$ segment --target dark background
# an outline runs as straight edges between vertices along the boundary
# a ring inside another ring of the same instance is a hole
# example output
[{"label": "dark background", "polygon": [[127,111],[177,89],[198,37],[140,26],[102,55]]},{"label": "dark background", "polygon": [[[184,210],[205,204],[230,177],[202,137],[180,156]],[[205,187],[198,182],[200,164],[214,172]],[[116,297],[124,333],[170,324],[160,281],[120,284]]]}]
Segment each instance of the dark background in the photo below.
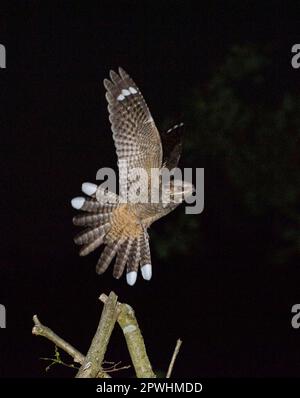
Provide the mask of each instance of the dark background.
[{"label": "dark background", "polygon": [[[31,336],[32,315],[37,313],[42,321],[85,354],[97,326],[102,306],[97,299],[100,293],[114,290],[121,300],[134,306],[154,370],[165,372],[177,338],[182,337],[183,344],[174,372],[177,377],[231,376],[298,376],[300,371],[300,331],[291,328],[291,305],[300,302],[299,237],[299,87],[300,71],[291,67],[291,46],[300,42],[300,12],[283,2],[269,2],[264,6],[251,2],[236,3],[175,1],[105,2],[91,3],[23,1],[0,6],[0,41],[7,49],[7,69],[0,71],[1,93],[1,200],[0,302],[7,308],[7,329],[0,329],[0,375],[4,377],[73,377],[74,370],[56,366],[46,373],[46,363],[38,358],[53,356],[54,348],[47,340]],[[74,213],[69,200],[79,194],[82,181],[95,181],[95,173],[101,167],[117,167],[102,82],[110,70],[120,66],[130,73],[142,90],[158,126],[163,129],[182,121],[187,125],[181,166],[205,167],[205,211],[198,216],[185,215],[183,206],[153,225],[150,230],[154,279],[148,283],[139,278],[134,288],[127,286],[125,279],[113,280],[111,267],[102,277],[96,276],[94,268],[99,253],[80,259],[72,238],[77,231],[71,221]],[[128,364],[130,360],[121,332],[116,328],[105,359]],[[133,374],[130,370],[118,373],[124,377]]]}]

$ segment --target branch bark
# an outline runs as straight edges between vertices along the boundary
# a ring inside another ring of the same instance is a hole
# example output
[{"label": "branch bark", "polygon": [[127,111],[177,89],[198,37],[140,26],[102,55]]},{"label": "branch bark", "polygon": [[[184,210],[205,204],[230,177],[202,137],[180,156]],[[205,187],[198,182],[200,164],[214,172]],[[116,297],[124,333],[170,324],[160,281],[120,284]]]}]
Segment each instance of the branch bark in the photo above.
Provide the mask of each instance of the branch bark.
[{"label": "branch bark", "polygon": [[166,378],[170,378],[174,367],[175,361],[180,349],[182,342],[181,338],[180,340],[179,338],[176,343],[175,349],[173,353],[169,367],[167,373]]},{"label": "branch bark", "polygon": [[[45,337],[51,341],[58,347],[62,349],[72,357],[74,361],[80,363],[81,366],[75,378],[111,378],[102,368],[102,365],[107,348],[116,320],[122,329],[137,378],[155,378],[156,376],[152,369],[146,350],[145,344],[132,307],[127,304],[118,303],[116,293],[112,292],[107,296],[103,293],[99,298],[104,304],[97,330],[86,356],[85,356],[70,344],[64,340],[46,326],[41,323],[36,315],[33,317],[34,325],[32,332],[35,335],[39,335]],[[170,377],[182,340],[178,340],[172,357],[167,376]]]},{"label": "branch bark", "polygon": [[102,364],[109,340],[112,332],[119,313],[117,306],[117,297],[115,293],[111,292],[105,303],[101,316],[98,328],[92,342],[88,352],[75,378],[92,378],[99,377],[99,373],[103,372],[102,369]]},{"label": "branch bark", "polygon": [[73,358],[74,362],[76,362],[82,364],[84,361],[84,355],[71,345],[60,337],[54,332],[49,328],[41,323],[37,315],[34,315],[33,318],[34,326],[32,330],[32,334],[38,336],[42,336],[53,342],[55,345],[63,350]]},{"label": "branch bark", "polygon": [[[152,367],[147,354],[145,344],[132,307],[127,304],[117,303],[119,313],[117,319],[119,324],[122,329],[136,374],[137,378],[155,378],[156,376],[153,371]],[[99,298],[102,302],[107,303],[109,299],[104,293]]]},{"label": "branch bark", "polygon": [[[32,334],[38,336],[42,336],[53,342],[55,345],[63,350],[73,358],[74,362],[78,363],[83,364],[85,359],[84,355],[71,345],[59,336],[48,327],[42,324],[39,319],[37,315],[34,315],[33,318],[34,326],[32,330]],[[101,369],[100,369],[97,375],[97,378],[111,378],[108,374]]]}]

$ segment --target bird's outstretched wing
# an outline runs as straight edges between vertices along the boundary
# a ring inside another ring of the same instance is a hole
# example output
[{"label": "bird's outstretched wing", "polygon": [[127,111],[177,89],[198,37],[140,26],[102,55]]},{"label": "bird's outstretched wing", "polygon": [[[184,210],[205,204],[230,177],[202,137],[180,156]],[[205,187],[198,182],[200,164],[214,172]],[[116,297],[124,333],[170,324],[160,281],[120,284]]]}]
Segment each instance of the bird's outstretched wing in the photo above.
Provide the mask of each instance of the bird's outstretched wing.
[{"label": "bird's outstretched wing", "polygon": [[[162,164],[162,146],[160,136],[148,107],[138,87],[126,72],[120,67],[118,73],[110,70],[110,80],[104,79],[104,85],[107,91],[106,96],[108,103],[109,119],[111,123],[112,132],[118,158],[118,163],[119,167],[125,163],[129,171],[133,168],[143,168],[150,175],[151,168],[160,168]],[[122,177],[120,174],[120,181],[122,184]]]},{"label": "bird's outstretched wing", "polygon": [[[127,271],[126,280],[131,286],[136,282],[138,268],[140,267],[143,278],[147,280],[151,280],[152,270],[147,223],[142,223],[131,205],[124,204],[119,197],[112,196],[108,203],[104,199],[101,189],[94,184],[84,183],[81,188],[89,197],[79,197],[72,199],[72,206],[76,209],[84,212],[74,217],[73,222],[76,225],[89,227],[75,236],[75,243],[83,246],[79,255],[86,256],[104,243],[105,247],[97,264],[96,269],[99,274],[103,274],[116,255],[114,267],[114,277],[119,278],[126,267]],[[124,180],[122,176],[122,169],[125,162],[127,167],[126,184],[135,187],[135,182],[131,173],[132,169],[143,168],[148,174],[148,178],[144,185],[149,191],[151,168],[161,169],[163,163],[162,159],[163,155],[161,138],[145,101],[138,87],[125,71],[119,67],[119,74],[110,71],[110,80],[104,79],[110,120],[117,154],[120,173],[120,186]],[[165,148],[164,159],[165,167],[172,168],[176,166],[180,157],[181,145],[179,138],[179,125],[167,131],[164,137]],[[151,213],[148,208],[146,213],[149,219]],[[160,218],[162,213],[157,214],[156,219]]]},{"label": "bird's outstretched wing", "polygon": [[163,166],[170,170],[177,167],[181,155],[182,149],[182,139],[184,124],[180,123],[175,125],[166,131],[162,133],[161,137],[163,150]]}]

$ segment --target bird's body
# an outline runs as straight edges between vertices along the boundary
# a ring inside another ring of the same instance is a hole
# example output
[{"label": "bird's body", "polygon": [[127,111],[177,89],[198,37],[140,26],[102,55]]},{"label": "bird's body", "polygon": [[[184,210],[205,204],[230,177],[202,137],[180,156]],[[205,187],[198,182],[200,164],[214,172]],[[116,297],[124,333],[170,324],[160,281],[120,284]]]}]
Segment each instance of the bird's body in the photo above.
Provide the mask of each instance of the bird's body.
[{"label": "bird's body", "polygon": [[[112,71],[110,74],[111,80],[104,79],[104,85],[107,91],[106,96],[108,103],[109,117],[112,127],[113,136],[117,152],[120,177],[120,188],[126,186],[125,196],[119,196],[111,192],[104,192],[102,188],[90,183],[84,183],[82,189],[90,198],[79,197],[72,200],[72,207],[85,212],[73,218],[73,224],[89,227],[75,237],[75,243],[82,245],[79,255],[87,255],[101,245],[105,243],[105,247],[96,266],[96,271],[100,274],[106,270],[112,260],[116,257],[113,275],[118,279],[121,275],[127,267],[127,282],[131,285],[135,284],[138,268],[141,267],[143,277],[147,280],[151,279],[152,271],[149,241],[147,230],[151,224],[177,207],[182,200],[178,201],[175,197],[184,193],[192,194],[192,184],[186,183],[176,184],[176,180],[171,182],[169,189],[171,200],[166,201],[160,196],[158,201],[151,201],[151,192],[154,187],[151,170],[159,170],[163,167],[170,169],[176,167],[180,156],[181,144],[177,140],[168,153],[168,157],[164,158],[161,138],[141,92],[126,72],[120,68],[119,75]],[[130,192],[135,192],[138,186],[143,188],[138,200],[131,200]],[[144,170],[145,174],[141,175],[137,180],[135,172],[140,169]],[[175,128],[167,132],[170,137]],[[159,188],[162,184],[160,179]]]}]

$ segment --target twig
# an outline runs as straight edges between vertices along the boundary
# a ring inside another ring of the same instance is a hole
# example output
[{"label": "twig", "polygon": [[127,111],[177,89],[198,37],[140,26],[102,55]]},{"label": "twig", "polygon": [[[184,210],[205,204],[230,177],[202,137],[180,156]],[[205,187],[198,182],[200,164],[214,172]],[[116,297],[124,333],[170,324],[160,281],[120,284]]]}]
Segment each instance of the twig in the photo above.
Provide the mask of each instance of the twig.
[{"label": "twig", "polygon": [[48,327],[43,325],[38,318],[36,314],[33,317],[33,321],[35,326],[33,327],[32,332],[33,335],[42,336],[53,342],[56,346],[62,349],[72,357],[75,363],[76,362],[82,364],[84,361],[84,355],[71,345],[60,337],[49,328]]},{"label": "twig", "polygon": [[169,366],[167,373],[166,378],[170,378],[172,373],[176,358],[179,352],[180,348],[182,344],[182,340],[180,339],[178,339],[176,343],[176,344]]},{"label": "twig", "polygon": [[[84,355],[71,345],[60,337],[54,332],[49,328],[41,323],[36,314],[33,317],[34,326],[32,330],[32,335],[42,336],[53,342],[55,346],[60,348],[63,350],[73,358],[74,362],[80,363],[82,365],[85,359]],[[97,378],[111,378],[105,371],[100,370],[97,374]]]},{"label": "twig", "polygon": [[[136,375],[139,378],[155,378],[156,376],[153,371],[146,350],[143,338],[136,319],[133,309],[127,304],[117,303],[117,305],[119,312],[117,319],[118,322],[123,331],[131,358],[133,364],[135,369]],[[101,302],[107,303],[109,299],[105,294],[101,294],[99,298]]]},{"label": "twig", "polygon": [[59,351],[57,346],[55,346],[55,357],[53,358],[40,358],[40,359],[45,361],[49,361],[51,363],[45,368],[46,372],[49,371],[51,367],[57,364],[60,365],[62,365],[66,367],[77,369],[80,367],[73,364],[68,364],[62,361]]},{"label": "twig", "polygon": [[[106,373],[109,373],[118,371],[128,369],[132,366],[128,365],[125,365],[121,367],[117,367],[121,364],[121,361],[120,361],[116,363],[111,363],[111,366],[103,368],[103,371],[104,369]],[[103,363],[102,364],[103,366]]]},{"label": "twig", "polygon": [[105,303],[97,330],[90,347],[88,352],[75,378],[93,378],[97,377],[102,370],[102,364],[109,340],[119,313],[117,309],[117,297],[114,292],[111,292],[108,298]]}]

